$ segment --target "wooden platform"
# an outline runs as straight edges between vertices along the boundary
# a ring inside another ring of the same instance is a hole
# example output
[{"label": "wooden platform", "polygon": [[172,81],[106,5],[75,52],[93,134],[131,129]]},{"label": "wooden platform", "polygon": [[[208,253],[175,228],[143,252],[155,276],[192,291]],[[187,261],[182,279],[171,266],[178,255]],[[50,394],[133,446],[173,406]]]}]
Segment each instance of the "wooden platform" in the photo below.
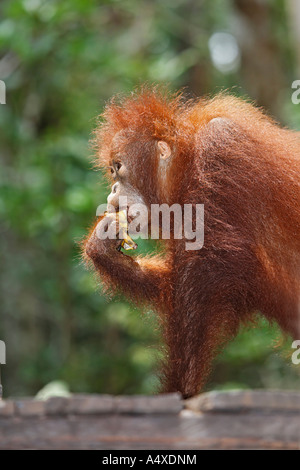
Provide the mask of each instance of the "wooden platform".
[{"label": "wooden platform", "polygon": [[178,394],[151,396],[124,396],[116,397],[104,395],[75,395],[70,398],[52,398],[46,401],[26,400],[4,401],[0,403],[0,449],[104,449],[109,450],[124,449],[151,449],[155,450],[208,449],[299,449],[300,431],[300,394],[296,392],[270,391],[232,391],[230,392],[211,392],[183,402]]}]

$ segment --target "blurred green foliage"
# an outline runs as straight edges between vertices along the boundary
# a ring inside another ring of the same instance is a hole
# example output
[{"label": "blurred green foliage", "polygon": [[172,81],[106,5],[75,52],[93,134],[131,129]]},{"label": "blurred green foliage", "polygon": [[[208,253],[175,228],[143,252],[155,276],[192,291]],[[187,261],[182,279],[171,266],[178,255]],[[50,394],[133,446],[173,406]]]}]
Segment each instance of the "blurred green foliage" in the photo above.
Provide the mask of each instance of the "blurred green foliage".
[{"label": "blurred green foliage", "polygon": [[[96,207],[106,200],[107,188],[101,174],[92,170],[92,152],[88,144],[96,119],[110,95],[131,90],[142,82],[169,82],[172,90],[184,85],[192,95],[214,92],[222,87],[236,87],[235,92],[241,94],[249,92],[243,80],[241,63],[225,74],[213,66],[209,50],[209,39],[215,31],[233,32],[236,20],[235,3],[229,0],[201,1],[168,0],[164,2],[101,0],[0,0],[0,78],[7,84],[7,104],[0,107],[1,150],[0,199],[1,285],[0,338],[7,343],[8,364],[2,372],[6,395],[32,395],[51,380],[63,380],[68,383],[72,392],[147,393],[157,390],[156,370],[160,355],[156,347],[160,342],[160,335],[153,313],[143,315],[122,299],[105,299],[96,280],[82,265],[78,243],[92,223]],[[296,368],[290,364],[290,342],[274,350],[272,344],[279,331],[261,322],[259,328],[246,328],[218,359],[208,388],[249,387],[273,387],[294,388],[298,378]],[[277,0],[272,4],[271,32],[279,44],[279,63],[289,57],[281,99],[281,119],[297,128],[300,123],[299,109],[291,105],[289,85],[293,71],[293,55],[286,34],[288,28],[283,1]],[[148,243],[140,241],[139,248],[147,251]]]}]

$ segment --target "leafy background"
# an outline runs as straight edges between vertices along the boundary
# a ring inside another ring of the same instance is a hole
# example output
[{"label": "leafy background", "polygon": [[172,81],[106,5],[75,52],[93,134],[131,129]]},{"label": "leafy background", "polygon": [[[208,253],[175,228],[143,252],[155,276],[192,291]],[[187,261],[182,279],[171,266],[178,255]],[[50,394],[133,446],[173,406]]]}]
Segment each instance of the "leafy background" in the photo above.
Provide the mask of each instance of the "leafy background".
[{"label": "leafy background", "polygon": [[[32,395],[53,380],[64,380],[72,392],[151,393],[157,389],[156,372],[160,337],[153,313],[143,315],[122,299],[106,299],[92,274],[81,264],[77,242],[83,237],[92,221],[98,204],[105,202],[108,190],[101,174],[92,170],[89,142],[96,116],[100,114],[106,100],[116,93],[129,91],[144,81],[169,84],[171,91],[183,86],[192,97],[230,88],[235,94],[249,96],[284,124],[300,130],[300,107],[291,104],[291,83],[300,77],[299,2],[279,0],[165,0],[124,0],[0,0],[0,77],[7,85],[7,105],[0,105],[0,244],[0,337],[7,344],[7,363],[2,372],[6,395]],[[236,388],[296,388],[300,373],[291,363],[291,340],[282,339],[276,327],[260,321],[258,328],[252,325],[242,331],[218,358],[207,389]],[[147,250],[147,243],[139,242],[139,248]]]}]

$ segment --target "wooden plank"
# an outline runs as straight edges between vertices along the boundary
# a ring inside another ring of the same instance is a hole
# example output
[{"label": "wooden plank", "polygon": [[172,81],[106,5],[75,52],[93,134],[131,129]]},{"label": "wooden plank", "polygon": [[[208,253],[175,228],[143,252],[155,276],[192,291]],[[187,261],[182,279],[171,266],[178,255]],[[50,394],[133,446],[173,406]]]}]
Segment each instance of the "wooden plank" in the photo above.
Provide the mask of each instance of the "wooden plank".
[{"label": "wooden plank", "polygon": [[63,418],[55,417],[25,419],[19,418],[1,420],[0,428],[0,449],[12,448],[35,449],[177,449],[226,448],[273,448],[298,448],[299,424],[299,416],[291,415],[261,415],[249,414],[232,416],[228,414],[215,414],[196,416],[192,414],[188,416],[164,415],[138,415],[134,416],[126,415],[101,415],[97,417],[80,416]]},{"label": "wooden plank", "polygon": [[93,395],[80,395],[69,398],[53,399],[43,402],[32,400],[19,400],[0,403],[0,449],[71,449],[128,450],[145,449],[151,450],[220,449],[298,449],[300,432],[300,410],[297,410],[299,395],[285,392],[258,392],[233,392],[205,394],[185,402],[176,394],[153,397],[138,396],[132,397],[117,397]]},{"label": "wooden plank", "polygon": [[191,410],[196,411],[238,411],[255,409],[260,410],[277,410],[300,411],[300,395],[298,392],[290,391],[281,391],[251,390],[246,391],[238,391],[214,392],[204,393],[188,400],[186,400],[185,407]]}]

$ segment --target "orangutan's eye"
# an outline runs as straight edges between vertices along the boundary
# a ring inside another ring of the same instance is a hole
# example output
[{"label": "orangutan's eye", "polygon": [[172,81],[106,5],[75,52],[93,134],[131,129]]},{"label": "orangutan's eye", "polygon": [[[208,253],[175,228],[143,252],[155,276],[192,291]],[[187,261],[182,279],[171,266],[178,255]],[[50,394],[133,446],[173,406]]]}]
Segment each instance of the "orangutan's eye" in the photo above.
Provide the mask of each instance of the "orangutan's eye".
[{"label": "orangutan's eye", "polygon": [[115,165],[116,171],[119,171],[120,170],[122,166],[121,162],[116,162]]}]

